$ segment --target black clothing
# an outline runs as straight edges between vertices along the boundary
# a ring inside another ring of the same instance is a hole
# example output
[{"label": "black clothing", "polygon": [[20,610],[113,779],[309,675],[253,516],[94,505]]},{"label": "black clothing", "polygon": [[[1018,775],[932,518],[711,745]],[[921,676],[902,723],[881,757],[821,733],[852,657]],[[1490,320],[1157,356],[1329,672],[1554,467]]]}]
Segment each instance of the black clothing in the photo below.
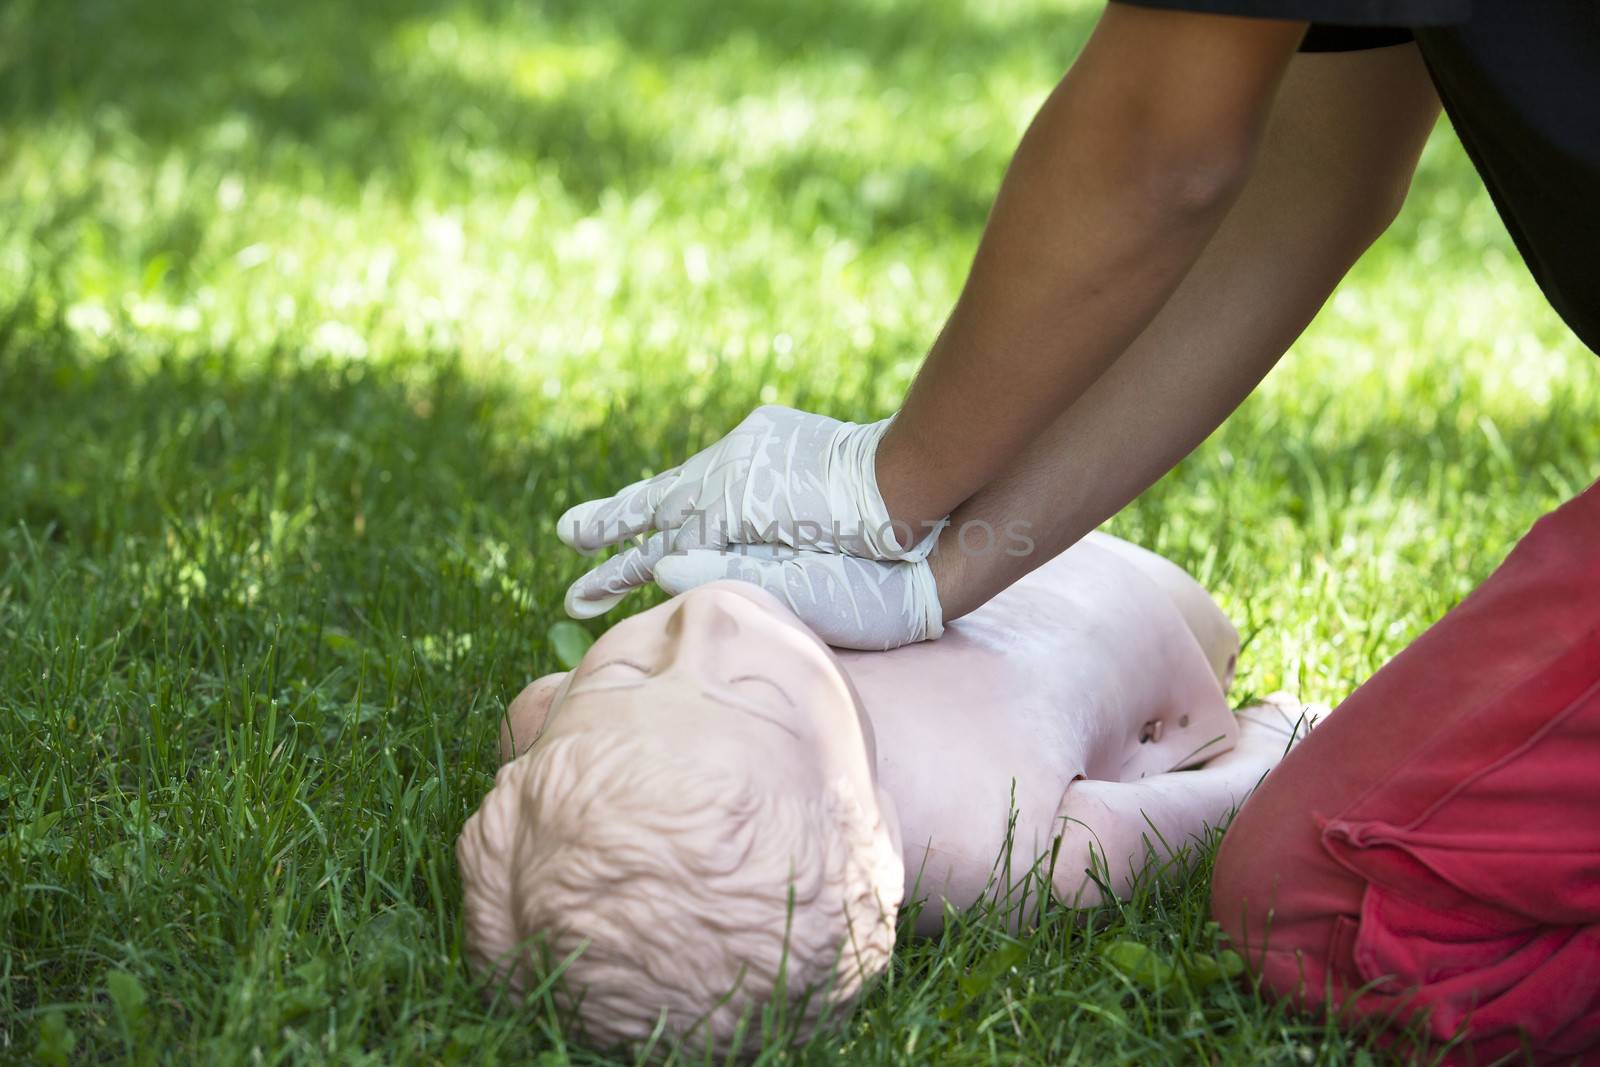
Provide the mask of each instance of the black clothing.
[{"label": "black clothing", "polygon": [[1215,14],[1287,19],[1347,26],[1408,27],[1457,23],[1465,21],[1473,12],[1473,0],[1118,0],[1142,6]]},{"label": "black clothing", "polygon": [[1384,27],[1350,26],[1331,23],[1313,23],[1309,27],[1299,47],[1300,52],[1329,52],[1352,51],[1403,44],[1413,41],[1414,35],[1410,29],[1402,27]]},{"label": "black clothing", "polygon": [[1595,0],[1478,0],[1471,22],[1460,27],[1417,29],[1416,38],[1459,138],[1480,173],[1516,245],[1551,304],[1586,345],[1600,354],[1600,3]]},{"label": "black clothing", "polygon": [[1347,0],[1345,0],[1117,0],[1143,6],[1211,13],[1312,21],[1307,50],[1343,50],[1404,42],[1396,27],[1413,34],[1460,139],[1484,181],[1516,245],[1548,299],[1585,344],[1600,353],[1600,0]]}]

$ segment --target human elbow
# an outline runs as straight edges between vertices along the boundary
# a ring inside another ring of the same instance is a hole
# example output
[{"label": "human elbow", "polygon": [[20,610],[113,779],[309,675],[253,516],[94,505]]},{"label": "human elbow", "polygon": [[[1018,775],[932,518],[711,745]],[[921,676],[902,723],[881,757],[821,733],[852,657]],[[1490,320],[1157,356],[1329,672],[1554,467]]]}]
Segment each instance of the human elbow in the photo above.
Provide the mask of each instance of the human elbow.
[{"label": "human elbow", "polygon": [[1246,183],[1253,154],[1250,146],[1230,139],[1219,139],[1210,143],[1198,144],[1181,143],[1146,152],[1135,165],[1136,176],[1133,187],[1151,215],[1179,222],[1186,220],[1214,220],[1226,211]]},{"label": "human elbow", "polygon": [[1382,236],[1400,215],[1409,193],[1415,168],[1413,160],[1401,159],[1384,168],[1377,168],[1362,180],[1351,182],[1352,198],[1348,211],[1347,229],[1359,242],[1362,250]]},{"label": "human elbow", "polygon": [[1165,93],[1154,101],[1142,101],[1126,110],[1116,122],[1111,151],[1117,158],[1125,192],[1140,202],[1143,210],[1155,218],[1174,221],[1219,216],[1233,202],[1245,183],[1254,160],[1259,136],[1257,116],[1237,109],[1176,106]]}]

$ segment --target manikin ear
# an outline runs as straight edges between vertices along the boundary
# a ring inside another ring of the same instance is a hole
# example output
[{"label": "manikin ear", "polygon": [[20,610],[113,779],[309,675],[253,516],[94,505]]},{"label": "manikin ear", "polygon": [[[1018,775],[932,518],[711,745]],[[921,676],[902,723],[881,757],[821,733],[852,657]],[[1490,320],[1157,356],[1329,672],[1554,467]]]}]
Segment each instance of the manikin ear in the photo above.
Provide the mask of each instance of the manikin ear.
[{"label": "manikin ear", "polygon": [[527,685],[511,703],[501,721],[500,738],[500,758],[502,763],[507,762],[526,751],[542,732],[554,698],[567,680],[571,672],[561,672],[542,677]]}]

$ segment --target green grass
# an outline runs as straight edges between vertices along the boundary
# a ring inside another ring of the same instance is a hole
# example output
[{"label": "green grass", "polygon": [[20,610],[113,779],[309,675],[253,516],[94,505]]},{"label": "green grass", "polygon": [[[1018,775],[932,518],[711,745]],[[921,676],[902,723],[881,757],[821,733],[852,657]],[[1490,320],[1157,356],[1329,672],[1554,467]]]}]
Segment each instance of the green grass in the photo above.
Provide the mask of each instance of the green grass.
[{"label": "green grass", "polygon": [[[559,548],[551,521],[565,506],[678,460],[765,399],[856,417],[891,411],[957,290],[1010,147],[1095,17],[1093,2],[860,0],[376,3],[16,0],[0,8],[0,1059],[186,1062],[591,1062],[542,1002],[517,1011],[484,1007],[462,966],[453,837],[492,779],[497,713],[522,683],[557,666],[545,636],[582,561]],[[1335,702],[1488,573],[1525,526],[1600,472],[1596,363],[1544,308],[1448,130],[1430,145],[1410,206],[1260,393],[1212,441],[1111,525],[1187,566],[1215,591],[1249,636],[1240,686]],[[1369,1063],[1367,1038],[1287,1017],[1240,982],[1142,989],[1105,962],[1103,945],[1136,939],[1171,960],[1214,950],[1200,868],[1151,881],[1133,904],[1076,922],[1060,916],[1018,942],[982,912],[960,918],[940,941],[904,942],[894,971],[835,1036],[769,1060]]]}]

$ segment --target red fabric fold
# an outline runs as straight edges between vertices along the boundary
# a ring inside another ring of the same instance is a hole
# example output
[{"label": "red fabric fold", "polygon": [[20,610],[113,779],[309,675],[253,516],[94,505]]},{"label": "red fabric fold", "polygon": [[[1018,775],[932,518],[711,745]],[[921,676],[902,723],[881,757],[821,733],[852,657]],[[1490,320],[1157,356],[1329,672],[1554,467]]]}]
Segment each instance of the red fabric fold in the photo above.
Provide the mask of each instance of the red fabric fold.
[{"label": "red fabric fold", "polygon": [[1357,972],[1373,988],[1361,998],[1361,1011],[1388,1011],[1409,1019],[1422,1014],[1431,1035],[1443,1041],[1462,1033],[1480,1062],[1527,1047],[1542,1061],[1569,1059],[1600,1043],[1600,626],[1592,625],[1565,652],[1487,698],[1481,707],[1419,750],[1403,775],[1393,776],[1322,827],[1322,845],[1342,866],[1368,880],[1352,952]]},{"label": "red fabric fold", "polygon": [[1437,1042],[1453,1042],[1446,1062],[1600,1063],[1600,482],[1536,524],[1485,583],[1360,688],[1271,773],[1236,817],[1217,854],[1212,905],[1218,920],[1271,990],[1313,1012],[1331,1004],[1340,1016],[1419,1025]]}]

